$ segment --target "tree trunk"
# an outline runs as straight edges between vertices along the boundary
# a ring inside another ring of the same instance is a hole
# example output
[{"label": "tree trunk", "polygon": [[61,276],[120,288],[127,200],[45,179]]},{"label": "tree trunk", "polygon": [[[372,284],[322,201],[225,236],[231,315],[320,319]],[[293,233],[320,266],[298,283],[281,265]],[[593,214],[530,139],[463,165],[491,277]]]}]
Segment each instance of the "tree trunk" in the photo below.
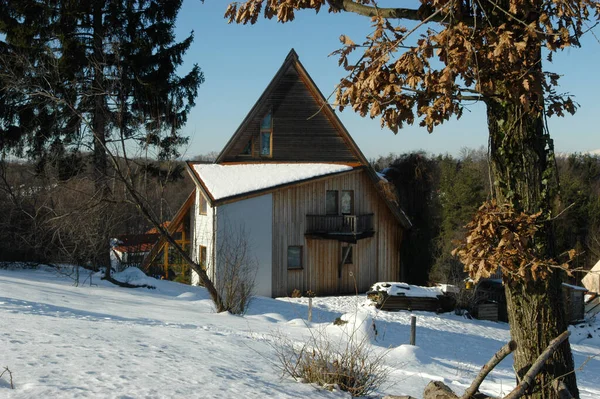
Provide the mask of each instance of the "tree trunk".
[{"label": "tree trunk", "polygon": [[[499,203],[511,203],[517,210],[529,213],[542,212],[541,220],[549,219],[551,214],[551,201],[555,192],[553,181],[555,170],[552,141],[544,131],[543,112],[533,113],[522,105],[490,100],[487,104],[491,162],[495,195]],[[562,273],[556,270],[548,280],[531,282],[511,281],[505,283],[511,336],[519,344],[514,354],[514,367],[520,379],[552,340],[568,328],[564,310],[561,287]],[[569,343],[565,341],[546,364],[544,370],[538,375],[534,389],[525,396],[529,398],[559,398],[552,386],[551,380],[570,372],[563,380],[572,394],[578,396],[573,360]],[[554,256],[552,224],[548,222],[541,227],[533,244],[540,257],[550,258]]]},{"label": "tree trunk", "polygon": [[[110,196],[110,190],[108,182],[108,161],[106,151],[107,110],[104,89],[104,53],[103,46],[104,40],[103,9],[104,1],[96,0],[94,4],[93,15],[93,65],[89,66],[93,69],[93,82],[91,91],[94,98],[92,114],[93,144],[93,172],[95,195],[100,203],[100,209],[108,209],[103,202]],[[111,270],[109,234],[110,228],[108,215],[101,211],[98,216],[96,238],[101,241],[97,247],[96,259],[98,264],[105,269],[105,278],[110,279]]]}]

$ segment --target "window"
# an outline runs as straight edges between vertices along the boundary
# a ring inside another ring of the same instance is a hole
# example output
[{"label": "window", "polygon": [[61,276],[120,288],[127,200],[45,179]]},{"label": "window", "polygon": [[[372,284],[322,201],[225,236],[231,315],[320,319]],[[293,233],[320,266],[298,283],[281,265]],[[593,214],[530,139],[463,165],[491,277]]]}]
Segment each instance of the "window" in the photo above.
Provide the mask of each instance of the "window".
[{"label": "window", "polygon": [[353,190],[343,190],[341,193],[341,199],[340,203],[341,213],[344,215],[350,215],[354,214],[354,194]]},{"label": "window", "polygon": [[288,246],[288,269],[301,269],[303,268],[302,261],[302,246]]},{"label": "window", "polygon": [[353,255],[352,246],[345,246],[347,247],[342,247],[342,259],[344,260],[344,264],[353,264]]},{"label": "window", "polygon": [[201,268],[205,271],[206,271],[207,253],[207,248],[204,246],[199,246],[199,264]]},{"label": "window", "polygon": [[244,148],[241,154],[242,155],[247,156],[251,156],[252,154],[252,147],[253,147],[252,143],[252,139],[250,139]]},{"label": "window", "polygon": [[332,190],[327,190],[326,193],[326,214],[329,215],[338,215],[338,191]]},{"label": "window", "polygon": [[272,156],[272,143],[273,123],[273,119],[270,111],[263,119],[261,123],[260,130],[260,156]]},{"label": "window", "polygon": [[206,199],[202,193],[199,193],[199,214],[202,215],[207,215],[207,203]]}]

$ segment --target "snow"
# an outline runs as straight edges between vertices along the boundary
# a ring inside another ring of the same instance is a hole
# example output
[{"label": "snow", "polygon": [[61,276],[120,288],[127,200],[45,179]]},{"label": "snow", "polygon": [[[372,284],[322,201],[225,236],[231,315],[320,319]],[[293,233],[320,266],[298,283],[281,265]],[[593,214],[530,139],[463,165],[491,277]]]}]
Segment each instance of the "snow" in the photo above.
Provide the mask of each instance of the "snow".
[{"label": "snow", "polygon": [[580,286],[573,285],[565,283],[561,284],[565,287],[569,288],[576,291],[583,291],[587,292],[588,290],[587,288]]},{"label": "snow", "polygon": [[[306,323],[308,298],[254,298],[246,315],[216,314],[205,289],[146,277],[133,268],[114,275],[117,279],[133,283],[150,285],[156,288],[127,289],[114,286],[97,278],[81,271],[80,285],[76,287],[64,268],[60,273],[51,268],[0,270],[0,366],[8,366],[13,374],[15,389],[11,390],[6,375],[0,378],[0,398],[180,398],[189,397],[216,398],[350,398],[346,393],[326,390],[281,376],[275,348],[284,340],[300,343],[317,334],[335,340],[343,340],[352,335],[366,340],[375,355],[381,355],[390,372],[388,383],[376,392],[376,396],[387,394],[420,396],[429,380],[442,380],[461,395],[484,363],[511,338],[507,324],[466,319],[458,315],[420,312],[385,312],[368,305],[365,295],[313,298],[313,323]],[[576,368],[584,366],[576,372],[582,399],[600,398],[600,322],[591,320],[586,323],[571,327],[571,340]],[[515,383],[511,357],[492,371],[482,386],[483,392],[497,396],[508,393]],[[411,314],[417,315],[417,346],[408,346]],[[341,325],[332,324],[336,318],[349,322]]]},{"label": "snow", "polygon": [[212,164],[193,164],[194,169],[212,196],[216,200],[269,188],[285,184],[335,173],[352,170],[351,166],[341,164],[319,163],[274,163],[272,164],[236,164],[232,165]]},{"label": "snow", "polygon": [[378,291],[385,292],[391,296],[404,296],[409,297],[432,298],[436,298],[443,294],[442,288],[438,286],[436,287],[426,287],[411,285],[401,282],[377,282],[371,287],[371,291]]}]

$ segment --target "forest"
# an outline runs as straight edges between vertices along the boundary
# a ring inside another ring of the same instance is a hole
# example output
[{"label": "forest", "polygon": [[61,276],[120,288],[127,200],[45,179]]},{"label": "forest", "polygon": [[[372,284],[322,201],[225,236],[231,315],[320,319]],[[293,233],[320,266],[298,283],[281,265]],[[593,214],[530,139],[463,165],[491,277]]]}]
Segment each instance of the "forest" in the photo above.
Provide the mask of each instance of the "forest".
[{"label": "forest", "polygon": [[[492,198],[490,172],[487,151],[482,148],[477,150],[464,148],[458,156],[428,154],[424,152],[382,156],[372,161],[373,166],[395,185],[401,207],[414,224],[403,244],[403,260],[409,267],[409,280],[416,284],[426,284],[430,282],[446,282],[455,283],[466,277],[462,263],[450,253],[458,241],[464,239],[466,231],[464,227],[472,218],[482,203]],[[556,157],[560,190],[553,205],[553,226],[556,239],[556,251],[559,255],[573,248],[578,252],[571,268],[578,270],[588,270],[600,259],[600,158],[596,155],[576,153]],[[571,283],[578,283],[585,273],[574,273]]]},{"label": "forest", "polygon": [[[115,178],[111,179],[111,201],[99,201],[94,197],[93,182],[90,176],[92,160],[90,154],[70,153],[42,162],[6,160],[0,163],[0,213],[4,216],[0,222],[0,261],[65,262],[95,267],[102,248],[97,227],[99,220],[109,220],[104,237],[144,233],[152,227],[135,208],[122,184]],[[462,263],[450,253],[458,240],[464,239],[466,226],[480,205],[491,196],[487,151],[464,148],[457,156],[428,154],[424,152],[385,155],[372,160],[372,165],[395,186],[400,206],[414,224],[403,244],[403,260],[409,267],[408,282],[425,285],[432,282],[455,283],[465,278]],[[575,247],[578,255],[574,260],[574,269],[588,270],[600,257],[600,156],[576,153],[556,157],[561,190],[556,200],[553,221],[558,254]],[[193,183],[185,171],[184,162],[138,159],[133,159],[131,173],[136,186],[163,223],[171,219],[193,188]],[[575,273],[571,283],[578,283],[583,274]],[[195,158],[208,161],[214,153]]]}]

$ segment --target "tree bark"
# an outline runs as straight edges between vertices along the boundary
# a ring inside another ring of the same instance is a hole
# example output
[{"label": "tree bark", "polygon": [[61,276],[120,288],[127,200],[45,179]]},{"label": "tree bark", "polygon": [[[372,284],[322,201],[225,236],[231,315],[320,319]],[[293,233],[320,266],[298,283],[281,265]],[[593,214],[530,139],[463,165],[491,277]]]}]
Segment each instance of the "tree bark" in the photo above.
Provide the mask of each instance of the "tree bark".
[{"label": "tree bark", "polygon": [[[489,99],[487,106],[491,161],[495,195],[499,203],[511,203],[517,210],[529,213],[542,212],[542,220],[550,219],[552,198],[555,191],[552,186],[555,168],[552,158],[552,142],[544,130],[543,112],[533,113],[522,106]],[[523,377],[527,371],[552,340],[566,330],[568,326],[562,301],[562,273],[556,270],[548,279],[528,282],[520,281],[506,281],[505,286],[511,335],[518,347],[514,353],[514,365],[519,377]],[[535,399],[559,398],[551,383],[555,378],[567,374],[564,381],[570,392],[577,396],[577,388],[572,355],[569,344],[566,340],[551,357],[542,372],[537,376],[534,388],[524,397]],[[539,256],[548,258],[553,257],[553,237],[552,226],[549,221],[541,227],[533,245]]]},{"label": "tree bark", "polygon": [[[93,143],[93,173],[95,193],[102,209],[106,207],[102,203],[110,196],[110,190],[108,182],[108,161],[106,151],[107,110],[105,96],[103,88],[104,82],[104,72],[103,68],[104,52],[103,48],[105,32],[103,21],[103,1],[95,0],[93,7],[93,56],[94,64],[90,66],[93,70],[93,83],[90,94],[95,94],[92,113]],[[96,224],[99,243],[95,262],[105,269],[105,278],[110,280],[111,270],[109,233],[110,229],[108,218],[101,211]]]}]

